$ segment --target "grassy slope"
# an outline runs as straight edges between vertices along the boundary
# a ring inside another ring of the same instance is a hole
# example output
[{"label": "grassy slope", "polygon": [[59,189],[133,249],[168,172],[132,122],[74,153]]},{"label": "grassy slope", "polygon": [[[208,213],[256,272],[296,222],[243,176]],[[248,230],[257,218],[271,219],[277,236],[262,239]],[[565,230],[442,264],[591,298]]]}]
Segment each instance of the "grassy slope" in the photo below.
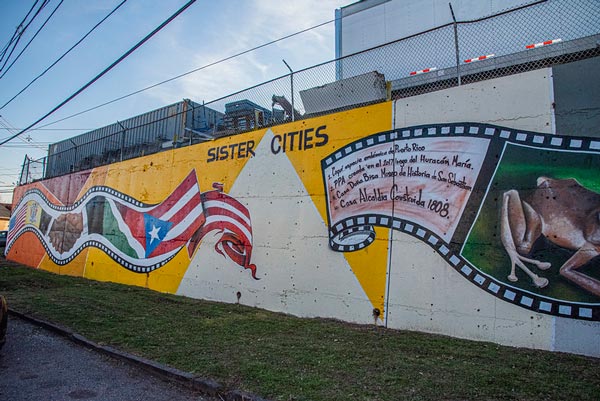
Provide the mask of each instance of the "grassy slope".
[{"label": "grassy slope", "polygon": [[6,295],[12,308],[67,326],[97,342],[111,345],[229,385],[273,399],[284,400],[435,400],[444,399],[495,400],[508,399],[531,400],[596,400],[600,392],[600,360],[573,355],[512,348],[433,335],[348,324],[331,320],[302,319],[243,306],[214,303],[158,293],[143,289],[56,275],[14,265],[3,260],[0,264],[0,293]]}]

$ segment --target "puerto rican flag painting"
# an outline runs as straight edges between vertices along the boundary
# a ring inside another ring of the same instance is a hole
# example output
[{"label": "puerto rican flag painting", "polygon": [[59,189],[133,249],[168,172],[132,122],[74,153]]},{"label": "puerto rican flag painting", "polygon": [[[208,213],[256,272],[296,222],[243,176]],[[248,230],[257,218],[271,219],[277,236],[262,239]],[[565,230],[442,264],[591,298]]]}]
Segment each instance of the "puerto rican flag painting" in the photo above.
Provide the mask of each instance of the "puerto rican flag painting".
[{"label": "puerto rican flag painting", "polygon": [[60,265],[67,264],[87,247],[95,247],[100,249],[125,268],[138,273],[147,273],[163,266],[185,247],[190,259],[206,234],[216,230],[219,235],[215,251],[242,267],[251,271],[252,277],[256,279],[256,266],[250,262],[252,251],[252,229],[249,211],[240,202],[223,192],[223,184],[213,183],[213,190],[202,193],[199,187],[196,173],[193,169],[165,200],[155,205],[145,204],[110,187],[93,186],[78,200],[69,206],[55,205],[37,188],[26,192],[14,211],[5,252],[10,252],[11,245],[25,232],[33,232],[42,242],[50,259]]}]

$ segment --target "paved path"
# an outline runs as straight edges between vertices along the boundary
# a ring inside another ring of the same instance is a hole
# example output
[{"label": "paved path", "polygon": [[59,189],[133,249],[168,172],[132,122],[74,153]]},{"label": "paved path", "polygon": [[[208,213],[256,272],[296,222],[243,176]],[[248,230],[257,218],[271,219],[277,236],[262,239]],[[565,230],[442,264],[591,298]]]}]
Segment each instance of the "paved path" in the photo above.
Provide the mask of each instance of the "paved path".
[{"label": "paved path", "polygon": [[48,331],[11,316],[6,344],[0,351],[0,400],[21,401],[41,400],[54,401],[91,400],[114,401],[164,401],[168,400],[187,401],[209,401],[191,390],[175,385],[122,362],[76,345],[71,342]]}]

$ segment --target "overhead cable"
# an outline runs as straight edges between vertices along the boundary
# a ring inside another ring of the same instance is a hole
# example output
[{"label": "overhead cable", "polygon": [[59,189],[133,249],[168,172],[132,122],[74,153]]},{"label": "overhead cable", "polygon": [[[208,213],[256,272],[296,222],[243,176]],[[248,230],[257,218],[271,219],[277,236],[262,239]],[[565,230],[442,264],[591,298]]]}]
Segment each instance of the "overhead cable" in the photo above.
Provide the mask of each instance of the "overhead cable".
[{"label": "overhead cable", "polygon": [[21,135],[36,125],[61,108],[76,97],[108,72],[126,58],[167,25],[194,3],[197,0],[190,0],[183,6],[151,32],[109,66],[78,90],[50,111],[23,130],[0,142],[0,146]]},{"label": "overhead cable", "polygon": [[254,47],[235,54],[210,63],[170,78],[151,85],[100,104],[76,113],[60,119],[51,122],[41,126],[38,128],[43,128],[75,117],[89,112],[124,99],[164,84],[178,79],[196,72],[221,63],[240,56],[295,36],[331,23],[335,21],[335,19],[333,19],[282,37]]},{"label": "overhead cable", "polygon": [[37,76],[29,83],[10,99],[0,107],[0,111],[1,110],[15,99],[21,94],[25,91],[36,81],[44,75],[58,63],[83,41],[99,26],[115,12],[128,0],[124,0],[120,3],[108,14],[93,27],[80,39],[56,60],[41,73]]},{"label": "overhead cable", "polygon": [[[63,4],[64,0],[61,0],[59,3],[50,14],[32,37],[10,64],[2,73],[0,76],[0,79],[9,71],[14,64],[20,57],[29,46],[52,17],[56,12],[61,5]],[[5,63],[8,62],[8,58]]]},{"label": "overhead cable", "polygon": [[[3,71],[2,70],[10,58],[15,49],[23,34],[29,26],[34,20],[45,6],[46,6],[49,1],[50,0],[45,0],[36,12],[32,18],[19,32],[17,37],[12,45],[12,48],[10,52],[4,61],[4,64],[0,67],[0,71]],[[4,51],[0,60],[3,58],[6,53],[8,49]]]},{"label": "overhead cable", "polygon": [[[96,128],[33,128],[28,131],[90,131]],[[15,130],[21,130],[24,128],[12,128],[0,127],[0,130],[6,130],[10,129]]]},{"label": "overhead cable", "polygon": [[[12,147],[24,146],[35,147],[42,150],[47,150],[47,145],[45,146],[41,143],[34,141],[29,137],[26,139],[21,138],[23,137],[18,137],[18,139],[25,143],[22,144],[18,143],[14,143],[6,146],[14,145]],[[10,133],[17,132],[17,129],[13,127],[10,123],[4,116],[0,115],[0,123],[1,129],[6,129]]]},{"label": "overhead cable", "polygon": [[35,0],[34,4],[32,6],[26,15],[23,19],[17,26],[13,35],[6,45],[3,48],[0,52],[1,52],[0,57],[0,62],[3,58],[5,53],[8,48],[13,42],[20,33],[20,30],[27,19],[37,4],[39,0]]}]

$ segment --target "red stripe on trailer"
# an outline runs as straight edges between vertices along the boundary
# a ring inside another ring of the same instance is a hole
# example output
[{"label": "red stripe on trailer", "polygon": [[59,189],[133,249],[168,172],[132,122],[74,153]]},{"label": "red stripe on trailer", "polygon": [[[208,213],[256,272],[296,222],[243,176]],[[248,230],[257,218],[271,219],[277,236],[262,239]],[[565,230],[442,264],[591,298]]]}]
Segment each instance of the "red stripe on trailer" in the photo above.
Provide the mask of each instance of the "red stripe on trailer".
[{"label": "red stripe on trailer", "polygon": [[558,43],[562,41],[562,39],[558,38],[560,39],[548,40],[546,41],[533,44],[526,45],[526,49],[531,49],[539,47],[553,44]]},{"label": "red stripe on trailer", "polygon": [[486,55],[477,57],[464,60],[465,63],[471,63],[469,62],[479,61],[494,57],[496,55],[494,54],[489,54],[491,55]]},{"label": "red stripe on trailer", "polygon": [[412,76],[414,75],[431,72],[432,71],[437,70],[437,67],[430,67],[432,68],[428,68],[417,71],[410,72],[409,76],[410,75]]}]

